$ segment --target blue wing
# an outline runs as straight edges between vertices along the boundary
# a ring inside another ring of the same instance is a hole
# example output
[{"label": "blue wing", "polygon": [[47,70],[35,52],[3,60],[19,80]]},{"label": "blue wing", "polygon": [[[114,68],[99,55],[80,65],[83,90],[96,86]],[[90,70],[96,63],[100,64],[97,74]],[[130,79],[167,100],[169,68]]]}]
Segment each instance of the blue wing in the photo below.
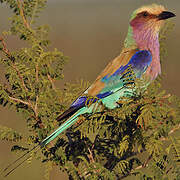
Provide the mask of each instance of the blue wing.
[{"label": "blue wing", "polygon": [[[108,74],[101,79],[101,82],[105,84],[103,89],[96,95],[97,98],[88,99],[89,100],[87,101],[87,96],[86,93],[88,94],[88,90],[86,91],[84,96],[81,96],[77,99],[71,104],[70,108],[77,108],[77,110],[80,108],[86,106],[84,105],[90,103],[88,101],[90,101],[96,102],[98,100],[97,99],[101,99],[105,106],[109,108],[114,108],[115,106],[115,102],[121,97],[126,90],[127,92],[127,85],[133,83],[134,77],[134,76],[137,78],[141,78],[144,73],[151,63],[152,61],[152,56],[149,50],[142,50],[135,53],[130,60],[127,65],[122,66],[118,69],[111,75],[109,76]],[[133,70],[133,75],[132,73]]]}]

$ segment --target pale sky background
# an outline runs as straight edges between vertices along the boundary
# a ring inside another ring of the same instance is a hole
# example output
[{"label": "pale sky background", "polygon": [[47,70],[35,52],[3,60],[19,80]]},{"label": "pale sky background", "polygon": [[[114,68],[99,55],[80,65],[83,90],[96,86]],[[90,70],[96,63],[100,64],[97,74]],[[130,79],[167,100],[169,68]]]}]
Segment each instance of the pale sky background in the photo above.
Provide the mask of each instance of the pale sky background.
[{"label": "pale sky background", "polygon": [[[81,78],[92,82],[105,66],[111,60],[119,54],[127,32],[129,17],[133,10],[145,4],[158,3],[164,5],[171,11],[175,13],[177,17],[171,20],[176,24],[174,29],[168,38],[167,43],[168,56],[163,61],[162,73],[166,73],[163,79],[163,85],[167,92],[180,96],[180,59],[179,55],[180,41],[180,0],[100,0],[49,0],[47,7],[41,15],[38,21],[39,24],[47,24],[51,26],[50,39],[53,42],[51,47],[60,49],[65,55],[70,57],[69,63],[65,66],[65,81],[74,81]],[[31,164],[26,164],[21,167],[15,172],[6,179],[8,180],[25,180],[41,180],[44,173],[43,168],[39,162],[34,162]],[[26,132],[26,126],[24,121],[15,113],[1,107],[0,108],[0,124],[9,126],[22,132]],[[13,143],[0,142],[0,169],[17,157],[9,151]],[[6,7],[1,5],[0,8],[0,31],[5,30],[8,26],[8,20],[7,20],[11,13]],[[8,40],[8,46],[12,49],[22,47],[13,37]],[[64,179],[64,177],[58,170],[54,170],[51,174],[51,180]]]}]

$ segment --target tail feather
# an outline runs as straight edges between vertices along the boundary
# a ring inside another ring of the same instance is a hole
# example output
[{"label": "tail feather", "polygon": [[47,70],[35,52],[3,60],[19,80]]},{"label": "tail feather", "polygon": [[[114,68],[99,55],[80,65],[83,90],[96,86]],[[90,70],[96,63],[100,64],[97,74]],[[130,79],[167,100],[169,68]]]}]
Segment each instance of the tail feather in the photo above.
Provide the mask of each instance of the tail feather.
[{"label": "tail feather", "polygon": [[2,176],[6,177],[11,173],[22,164],[27,160],[31,157],[30,156],[29,154],[35,150],[37,150],[34,152],[37,152],[41,146],[39,144],[35,146],[29,150],[17,159],[8,165],[2,172],[2,174],[5,174]]},{"label": "tail feather", "polygon": [[29,156],[25,158],[22,162],[18,163],[15,167],[11,168],[11,170],[7,172],[4,176],[5,177],[6,177],[10,174],[20,166],[31,157]]},{"label": "tail feather", "polygon": [[77,117],[81,114],[81,111],[80,111],[71,117],[65,122],[56,130],[41,142],[41,144],[40,144],[42,147],[46,145],[57,137],[57,136],[70,127],[77,121]]},{"label": "tail feather", "polygon": [[40,143],[29,150],[24,154],[7,166],[2,172],[3,176],[6,177],[10,174],[17,168],[22,165],[25,161],[29,159],[30,155],[29,154],[34,151],[36,152],[41,148],[45,146],[50,142],[56,138],[57,136],[70,127],[77,121],[77,117],[81,114],[82,114],[82,110],[80,110],[72,116],[60,126],[60,127],[47,137]]}]

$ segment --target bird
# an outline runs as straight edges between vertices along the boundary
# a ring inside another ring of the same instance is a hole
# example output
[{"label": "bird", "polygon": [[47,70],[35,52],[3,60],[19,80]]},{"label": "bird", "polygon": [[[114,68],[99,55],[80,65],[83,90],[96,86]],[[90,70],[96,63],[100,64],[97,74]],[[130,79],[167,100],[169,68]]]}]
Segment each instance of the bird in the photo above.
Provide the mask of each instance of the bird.
[{"label": "bird", "polygon": [[149,83],[156,79],[159,74],[161,74],[160,55],[159,33],[164,24],[165,20],[177,16],[171,12],[166,10],[164,6],[156,4],[152,4],[143,6],[137,9],[132,13],[129,24],[128,32],[124,42],[124,45],[120,54],[120,55],[111,61],[109,63],[96,79],[84,93],[76,99],[64,113],[57,117],[56,121],[60,122],[65,119],[68,119],[63,123],[53,132],[37,145],[28,151],[23,155],[3,170],[6,172],[6,176],[12,172],[26,160],[26,159],[13,168],[14,169],[9,170],[14,164],[18,162],[23,158],[27,156],[31,151],[39,149],[45,146],[55,139],[58,136],[77,122],[79,116],[85,113],[92,113],[94,108],[98,109],[98,103],[95,102],[101,102],[106,108],[113,109],[119,106],[118,102],[122,97],[132,95],[133,89],[129,87],[134,85],[135,78],[147,78]]}]

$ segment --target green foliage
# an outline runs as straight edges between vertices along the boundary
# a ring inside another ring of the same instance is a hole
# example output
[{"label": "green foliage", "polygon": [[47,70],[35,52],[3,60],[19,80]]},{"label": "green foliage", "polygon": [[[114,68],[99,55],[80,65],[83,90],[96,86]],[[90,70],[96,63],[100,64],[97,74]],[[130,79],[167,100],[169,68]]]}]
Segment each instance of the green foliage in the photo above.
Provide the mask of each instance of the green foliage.
[{"label": "green foliage", "polygon": [[17,132],[14,130],[10,128],[6,127],[0,126],[0,139],[3,140],[11,141],[16,142],[21,141],[22,137],[22,134]]},{"label": "green foliage", "polygon": [[[143,180],[176,179],[180,179],[180,170],[179,165],[180,159],[180,141],[177,137],[180,125],[180,113],[179,115],[180,101],[176,97],[168,94],[161,90],[160,80],[155,81],[146,89],[144,89],[146,82],[140,80],[135,82],[136,88],[133,97],[129,99],[125,98],[119,101],[120,106],[116,109],[110,110],[99,104],[101,111],[83,115],[79,117],[79,122],[68,130],[46,148],[41,149],[41,153],[32,153],[30,163],[32,158],[40,159],[44,165],[45,173],[45,179],[49,179],[51,170],[55,165],[68,174],[70,179],[123,179],[132,176]],[[55,82],[63,79],[63,68],[67,58],[57,49],[49,51],[48,26],[36,26],[35,20],[46,4],[46,0],[0,0],[1,3],[5,2],[13,11],[13,15],[10,20],[10,29],[2,34],[5,36],[0,38],[1,63],[5,70],[4,76],[6,81],[0,83],[0,104],[11,109],[12,108],[24,116],[24,120],[27,122],[28,131],[25,135],[8,128],[0,126],[0,139],[4,140],[17,142],[21,141],[22,147],[18,144],[12,147],[12,151],[19,152],[26,152],[34,145],[41,141],[59,125],[55,120],[57,116],[63,112],[69,105],[74,100],[89,86],[89,83],[82,80],[75,83],[66,83],[64,89],[56,89]],[[11,35],[16,35],[21,40],[25,42],[24,47],[10,53],[4,40]]]}]

